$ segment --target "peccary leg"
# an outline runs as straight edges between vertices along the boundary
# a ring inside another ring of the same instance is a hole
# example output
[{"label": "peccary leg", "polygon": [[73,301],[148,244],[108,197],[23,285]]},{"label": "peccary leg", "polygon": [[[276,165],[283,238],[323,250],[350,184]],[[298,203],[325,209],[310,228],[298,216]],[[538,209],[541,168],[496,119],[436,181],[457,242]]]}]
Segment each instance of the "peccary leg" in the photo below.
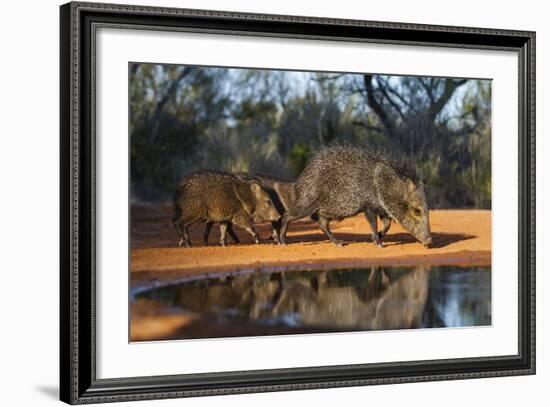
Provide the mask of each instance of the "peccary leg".
[{"label": "peccary leg", "polygon": [[173,218],[172,221],[174,226],[180,237],[180,240],[178,244],[180,247],[184,245],[187,247],[191,247],[191,242],[190,242],[187,229],[189,225],[183,225],[181,219]]},{"label": "peccary leg", "polygon": [[370,210],[366,210],[364,213],[367,220],[372,230],[372,239],[375,244],[379,247],[383,247],[377,228],[377,218],[376,214],[371,212]]},{"label": "peccary leg", "polygon": [[286,235],[289,223],[294,220],[302,218],[308,215],[307,211],[298,210],[295,207],[294,212],[285,212],[282,218],[281,223],[281,227],[279,233],[279,243],[286,246]]},{"label": "peccary leg", "polygon": [[240,242],[239,238],[237,236],[233,230],[232,225],[232,224],[228,222],[227,225],[227,231],[232,239],[233,239],[235,243],[239,244]]},{"label": "peccary leg", "polygon": [[[178,218],[174,217],[172,220],[173,225],[177,232],[179,237],[181,238],[182,237],[182,233],[181,226],[180,222]],[[181,247],[181,244],[180,245]]]},{"label": "peccary leg", "polygon": [[245,221],[241,219],[234,219],[233,222],[236,225],[244,229],[249,233],[251,234],[256,244],[260,243],[259,237],[257,233],[252,225],[249,221]]},{"label": "peccary leg", "polygon": [[203,240],[205,245],[208,245],[208,240],[209,234],[211,230],[213,223],[214,222],[207,222],[203,233]]},{"label": "peccary leg", "polygon": [[181,221],[178,221],[174,222],[175,226],[177,222],[177,224],[176,228],[180,234],[181,237],[179,242],[179,246],[191,247],[191,240],[189,239],[188,230],[190,223],[184,223]]},{"label": "peccary leg", "polygon": [[248,225],[244,227],[245,230],[251,234],[253,238],[255,243],[259,245],[260,241],[259,237],[257,233],[252,225]]},{"label": "peccary leg", "polygon": [[390,228],[392,221],[390,217],[382,216],[381,219],[383,223],[383,230],[378,234],[380,239],[382,239],[387,233]]},{"label": "peccary leg", "polygon": [[276,243],[280,243],[280,238],[281,222],[279,221],[273,221],[271,222],[272,226],[272,238]]},{"label": "peccary leg", "polygon": [[224,247],[226,246],[226,237],[227,223],[220,223],[220,245]]},{"label": "peccary leg", "polygon": [[343,246],[344,242],[341,240],[336,239],[336,238],[332,233],[330,230],[329,225],[330,219],[327,218],[323,216],[319,215],[319,225],[321,229],[327,236],[331,241],[332,242],[338,246]]},{"label": "peccary leg", "polygon": [[187,223],[182,226],[183,235],[184,241],[184,243],[186,247],[190,247],[192,246],[191,241],[189,237],[188,231],[190,224],[191,223]]},{"label": "peccary leg", "polygon": [[[203,239],[206,246],[208,244],[208,240],[209,234],[214,223],[215,222],[207,222],[203,234]],[[233,239],[236,244],[240,243],[240,241],[234,232],[232,228],[232,224],[229,222],[225,222],[227,226],[227,233],[229,233],[229,236]]]},{"label": "peccary leg", "polygon": [[244,229],[251,234],[253,238],[255,243],[258,244],[261,242],[257,233],[252,225],[247,225]]}]

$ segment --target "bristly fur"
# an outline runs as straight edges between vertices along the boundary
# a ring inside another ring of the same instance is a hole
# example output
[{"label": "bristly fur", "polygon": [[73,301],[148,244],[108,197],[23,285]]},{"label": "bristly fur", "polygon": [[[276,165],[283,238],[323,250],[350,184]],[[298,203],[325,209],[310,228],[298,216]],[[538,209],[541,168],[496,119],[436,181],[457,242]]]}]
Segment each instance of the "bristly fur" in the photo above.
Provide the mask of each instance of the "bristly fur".
[{"label": "bristly fur", "polygon": [[379,244],[379,238],[376,230],[376,217],[383,219],[393,219],[397,221],[422,242],[430,242],[430,231],[428,217],[428,209],[423,186],[413,166],[405,161],[399,161],[386,154],[368,149],[347,144],[337,143],[321,149],[312,156],[296,182],[296,204],[283,220],[282,232],[283,236],[290,221],[318,213],[321,228],[333,242],[338,243],[328,228],[328,222],[333,219],[343,219],[364,212],[373,230],[373,239]]},{"label": "bristly fur", "polygon": [[237,179],[233,174],[227,173],[222,171],[214,170],[199,170],[186,174],[177,184],[173,194],[173,204],[176,211],[177,216],[179,216],[179,211],[180,209],[177,203],[178,199],[182,196],[185,186],[189,181],[189,180],[195,177],[204,177],[218,179],[222,179],[226,177]]},{"label": "bristly fur", "polygon": [[[389,154],[382,158],[388,165],[392,167],[397,174],[403,178],[407,178],[411,180],[416,184],[421,183],[421,178],[413,163],[409,160],[404,158],[399,159]],[[382,154],[381,152],[376,154]]]},{"label": "bristly fur", "polygon": [[200,170],[192,172],[187,174],[178,182],[177,186],[183,186],[189,179],[194,177],[197,176],[208,176],[224,178],[222,177],[228,177],[237,178],[234,174],[226,172],[219,170],[211,170],[207,169],[209,170]]},{"label": "bristly fur", "polygon": [[234,173],[234,175],[240,178],[247,179],[252,179],[257,180],[261,182],[264,180],[268,180],[272,183],[278,182],[281,183],[291,183],[295,181],[279,178],[281,177],[277,177],[269,175],[269,176],[258,172],[252,171],[250,172],[246,172]]},{"label": "bristly fur", "polygon": [[[268,221],[277,221],[280,217],[280,213],[275,207],[269,195],[259,182],[252,180],[242,180],[234,175],[218,171],[201,171],[187,175],[179,184],[174,195],[174,203],[175,215],[173,219],[173,223],[181,238],[180,245],[190,246],[191,243],[186,229],[193,223],[203,221],[210,223],[219,223],[225,229],[231,223],[241,227],[249,232],[257,243],[259,239],[251,222]],[[220,244],[225,245],[225,232],[223,230]]]},{"label": "bristly fur", "polygon": [[421,182],[421,178],[416,169],[413,162],[403,157],[398,157],[391,152],[384,150],[376,150],[362,146],[358,146],[346,141],[336,141],[326,146],[323,146],[312,155],[311,159],[327,150],[336,151],[340,149],[346,149],[369,155],[375,159],[375,160],[383,162],[390,166],[398,175],[405,179],[410,179],[416,184]]}]

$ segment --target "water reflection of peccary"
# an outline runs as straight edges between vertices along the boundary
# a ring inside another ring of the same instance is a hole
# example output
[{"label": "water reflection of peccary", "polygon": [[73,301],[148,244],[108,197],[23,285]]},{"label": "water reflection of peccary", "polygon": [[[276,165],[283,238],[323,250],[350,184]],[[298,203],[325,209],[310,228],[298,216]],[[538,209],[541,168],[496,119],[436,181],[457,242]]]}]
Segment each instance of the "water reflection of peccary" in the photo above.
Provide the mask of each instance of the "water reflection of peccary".
[{"label": "water reflection of peccary", "polygon": [[[381,239],[388,231],[392,219],[397,221],[418,240],[426,246],[432,243],[427,204],[423,185],[414,172],[401,167],[382,155],[352,146],[334,146],[320,150],[309,161],[296,183],[296,204],[283,216],[281,230],[281,240],[284,245],[289,222],[317,213],[319,217],[319,225],[321,229],[334,244],[341,245],[342,241],[336,239],[329,228],[329,222],[334,219],[340,220],[363,212],[372,229],[373,242],[382,247]],[[377,229],[377,215],[383,221],[384,227],[380,233]]]},{"label": "water reflection of peccary", "polygon": [[278,317],[292,313],[297,313],[300,322],[307,326],[312,326],[345,329],[365,329],[372,330],[417,328],[421,326],[423,313],[427,301],[428,285],[428,272],[421,267],[406,273],[390,283],[384,272],[375,268],[371,271],[364,292],[359,292],[356,288],[347,286],[332,286],[329,281],[320,280],[313,285],[307,279],[297,279],[285,285],[276,304],[269,312],[270,317]]},{"label": "water reflection of peccary", "polygon": [[[220,224],[220,244],[225,247],[226,241],[226,233],[229,224],[234,224],[248,231],[253,237],[255,242],[259,244],[259,238],[251,222],[275,221],[280,219],[280,214],[275,207],[269,195],[257,181],[243,181],[232,175],[219,172],[203,171],[189,175],[182,180],[174,195],[175,216],[173,219],[173,223],[181,238],[179,245],[191,246],[187,228],[193,223],[203,221]],[[230,228],[229,232],[236,241],[236,237]]]},{"label": "water reflection of peccary", "polygon": [[365,273],[365,280],[359,285],[341,285],[331,279],[329,271],[312,278],[308,275],[300,276],[285,276],[281,273],[255,273],[235,276],[223,281],[211,281],[207,284],[185,284],[178,288],[175,303],[185,309],[204,314],[216,314],[225,311],[237,311],[238,317],[252,321],[288,321],[294,318],[297,324],[307,327],[337,330],[360,329],[371,330],[417,328],[421,326],[423,313],[428,297],[428,272],[423,268],[418,268],[391,278],[382,270],[374,267],[370,273]]},{"label": "water reflection of peccary", "polygon": [[[238,173],[234,175],[241,180],[251,182],[258,182],[269,195],[277,211],[282,215],[293,205],[296,199],[295,186],[294,182],[287,182],[257,174],[249,173]],[[272,237],[275,242],[280,242],[279,235],[281,224],[280,218],[279,220],[272,221]],[[213,222],[207,222],[203,236],[205,245],[208,243],[208,238]],[[227,230],[233,239],[237,243],[239,242],[232,230],[232,225],[228,223]]]}]

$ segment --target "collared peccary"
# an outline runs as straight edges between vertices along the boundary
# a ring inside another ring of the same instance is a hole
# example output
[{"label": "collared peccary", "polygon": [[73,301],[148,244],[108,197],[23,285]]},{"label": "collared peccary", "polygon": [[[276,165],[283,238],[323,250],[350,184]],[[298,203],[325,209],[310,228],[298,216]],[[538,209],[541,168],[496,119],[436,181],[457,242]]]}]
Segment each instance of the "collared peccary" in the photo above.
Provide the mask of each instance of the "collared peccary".
[{"label": "collared peccary", "polygon": [[[253,237],[255,242],[259,244],[259,238],[251,222],[275,221],[280,219],[280,215],[267,192],[263,188],[259,182],[241,180],[233,175],[219,172],[203,171],[189,175],[182,180],[174,195],[175,216],[173,219],[173,223],[181,238],[179,245],[191,246],[187,228],[193,223],[200,221],[219,223],[221,233],[220,244],[225,247],[228,225],[234,224],[248,231]],[[238,241],[232,230],[229,228],[230,235]]]},{"label": "collared peccary", "polygon": [[[236,173],[235,176],[241,180],[251,182],[258,182],[269,195],[276,209],[281,215],[288,211],[294,203],[296,199],[295,186],[294,182],[288,182],[254,173]],[[276,242],[280,243],[280,234],[281,222],[279,218],[278,220],[272,221],[272,239]],[[203,235],[204,243],[208,245],[208,238],[213,222],[207,222]],[[228,223],[227,230],[236,243],[240,243],[232,231],[232,225]]]},{"label": "collared peccary", "polygon": [[[289,222],[316,213],[319,217],[319,226],[332,242],[338,245],[344,243],[335,238],[329,227],[329,222],[334,219],[340,220],[363,212],[372,229],[373,242],[382,247],[381,239],[389,229],[392,219],[398,222],[418,240],[426,246],[432,244],[428,208],[423,185],[414,172],[400,166],[381,154],[357,147],[340,145],[325,148],[316,153],[309,161],[296,183],[296,202],[292,209],[283,215],[281,231],[281,240],[284,245]],[[377,229],[377,216],[381,218],[385,228],[379,233]]]}]

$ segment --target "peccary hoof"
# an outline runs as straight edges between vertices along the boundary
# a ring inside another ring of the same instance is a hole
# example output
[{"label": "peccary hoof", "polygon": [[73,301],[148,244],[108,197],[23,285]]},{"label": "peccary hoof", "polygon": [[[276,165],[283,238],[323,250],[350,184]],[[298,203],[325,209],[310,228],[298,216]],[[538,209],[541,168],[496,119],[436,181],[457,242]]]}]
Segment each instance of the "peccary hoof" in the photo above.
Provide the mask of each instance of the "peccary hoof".
[{"label": "peccary hoof", "polygon": [[336,246],[341,247],[345,246],[346,244],[346,242],[341,240],[334,240],[333,242]]}]

